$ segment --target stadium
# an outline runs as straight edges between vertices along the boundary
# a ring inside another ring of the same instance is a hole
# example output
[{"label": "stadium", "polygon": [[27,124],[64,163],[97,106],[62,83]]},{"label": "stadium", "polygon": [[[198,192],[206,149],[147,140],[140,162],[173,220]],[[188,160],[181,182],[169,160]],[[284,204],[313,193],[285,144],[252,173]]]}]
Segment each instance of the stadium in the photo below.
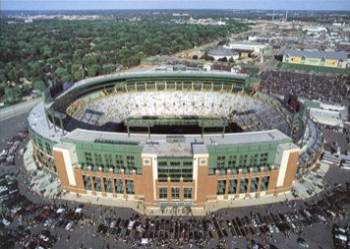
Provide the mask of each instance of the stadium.
[{"label": "stadium", "polygon": [[56,85],[47,90],[44,101],[34,107],[28,118],[33,148],[33,157],[40,167],[49,169],[57,176],[63,189],[67,192],[79,195],[105,197],[117,200],[126,207],[140,202],[145,209],[179,206],[203,209],[210,203],[259,198],[267,196],[276,196],[290,192],[297,174],[304,164],[308,165],[319,148],[317,132],[311,122],[291,113],[278,99],[258,92],[258,83],[256,78],[228,73],[200,72],[154,72],[115,74],[86,79],[71,85]]}]

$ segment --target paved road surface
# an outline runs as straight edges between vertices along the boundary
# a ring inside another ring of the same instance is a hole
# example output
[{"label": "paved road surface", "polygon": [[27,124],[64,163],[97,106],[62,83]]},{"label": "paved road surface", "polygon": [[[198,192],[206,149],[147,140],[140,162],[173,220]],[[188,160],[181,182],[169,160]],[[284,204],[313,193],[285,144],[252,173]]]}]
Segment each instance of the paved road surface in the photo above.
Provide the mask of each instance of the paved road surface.
[{"label": "paved road surface", "polygon": [[0,109],[0,122],[22,114],[28,113],[36,104],[40,102],[41,98],[37,98],[29,101],[24,102]]}]

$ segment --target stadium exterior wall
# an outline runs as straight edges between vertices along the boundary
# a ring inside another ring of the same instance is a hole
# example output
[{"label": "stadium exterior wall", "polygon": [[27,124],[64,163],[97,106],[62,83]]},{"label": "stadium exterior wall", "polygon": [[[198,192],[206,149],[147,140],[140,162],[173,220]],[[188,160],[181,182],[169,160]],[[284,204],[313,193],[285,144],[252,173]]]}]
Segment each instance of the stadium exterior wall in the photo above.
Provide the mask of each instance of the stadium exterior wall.
[{"label": "stadium exterior wall", "polygon": [[[180,205],[187,205],[204,208],[208,201],[219,200],[227,200],[260,197],[266,195],[276,195],[290,191],[296,174],[299,154],[299,149],[290,142],[282,140],[277,142],[276,151],[272,151],[275,156],[271,165],[257,167],[247,166],[227,168],[223,171],[217,169],[213,172],[210,165],[210,161],[214,161],[213,157],[217,159],[217,153],[193,154],[192,158],[180,158],[175,156],[168,160],[174,163],[192,160],[191,178],[182,177],[173,179],[169,177],[160,180],[159,163],[164,161],[161,156],[154,154],[141,153],[137,152],[141,159],[141,165],[135,165],[137,169],[128,170],[103,167],[83,166],[76,155],[81,153],[78,148],[79,144],[69,143],[61,143],[54,146],[53,153],[57,172],[63,189],[70,192],[82,194],[113,197],[127,201],[142,201],[145,207]],[[242,152],[238,153],[237,157],[244,155],[244,151],[249,151],[251,155],[263,155],[260,145],[273,148],[275,142],[267,144],[263,142],[250,144],[247,150],[247,145],[242,144]],[[232,145],[233,152],[241,145]],[[69,177],[75,179],[70,181]]]}]

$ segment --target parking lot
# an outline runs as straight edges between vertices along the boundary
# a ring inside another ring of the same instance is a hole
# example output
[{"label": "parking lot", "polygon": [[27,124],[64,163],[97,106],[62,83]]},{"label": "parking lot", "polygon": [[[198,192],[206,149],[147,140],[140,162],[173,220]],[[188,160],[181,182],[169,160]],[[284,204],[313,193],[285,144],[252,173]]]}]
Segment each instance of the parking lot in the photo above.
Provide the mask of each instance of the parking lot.
[{"label": "parking lot", "polygon": [[[2,200],[0,231],[0,248],[137,248],[141,247],[154,248],[302,248],[333,248],[332,232],[333,224],[349,224],[350,197],[349,172],[336,167],[331,167],[325,177],[327,184],[323,184],[324,190],[307,201],[286,201],[282,203],[260,206],[220,210],[205,217],[147,217],[139,215],[130,209],[100,206],[70,202],[58,198],[46,199],[31,191],[28,179],[29,175],[23,168],[21,157],[23,147],[27,141],[25,134],[25,115],[1,122],[1,139],[0,150],[7,149],[7,155],[14,155],[14,165],[2,162],[0,168],[0,193]],[[14,144],[19,141],[18,145]]]}]

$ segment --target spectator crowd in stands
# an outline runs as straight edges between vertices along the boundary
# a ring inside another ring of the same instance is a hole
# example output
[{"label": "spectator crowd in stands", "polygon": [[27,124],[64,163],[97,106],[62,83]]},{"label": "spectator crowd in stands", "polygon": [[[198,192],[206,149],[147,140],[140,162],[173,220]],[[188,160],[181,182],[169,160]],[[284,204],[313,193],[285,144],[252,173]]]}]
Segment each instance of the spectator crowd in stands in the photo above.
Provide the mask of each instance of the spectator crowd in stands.
[{"label": "spectator crowd in stands", "polygon": [[346,104],[350,104],[350,76],[348,75],[327,76],[302,73],[290,72],[266,71],[262,73],[261,80],[261,89],[264,93],[284,95],[290,93],[294,94],[302,98],[318,100],[328,103]]},{"label": "spectator crowd in stands", "polygon": [[88,124],[101,126],[109,122],[118,123],[122,122],[130,117],[142,117],[146,116],[150,117],[174,117],[179,118],[192,116],[197,117],[211,117],[227,119],[231,123],[235,123],[245,131],[250,131],[274,129],[278,129],[287,134],[290,134],[289,115],[287,111],[282,108],[278,102],[262,94],[258,96],[251,96],[238,94],[215,92],[206,92],[186,91],[182,92],[166,91],[149,91],[145,92],[135,92],[114,94],[107,96],[95,96],[94,98],[80,99],[81,106],[72,114],[74,118]]}]

